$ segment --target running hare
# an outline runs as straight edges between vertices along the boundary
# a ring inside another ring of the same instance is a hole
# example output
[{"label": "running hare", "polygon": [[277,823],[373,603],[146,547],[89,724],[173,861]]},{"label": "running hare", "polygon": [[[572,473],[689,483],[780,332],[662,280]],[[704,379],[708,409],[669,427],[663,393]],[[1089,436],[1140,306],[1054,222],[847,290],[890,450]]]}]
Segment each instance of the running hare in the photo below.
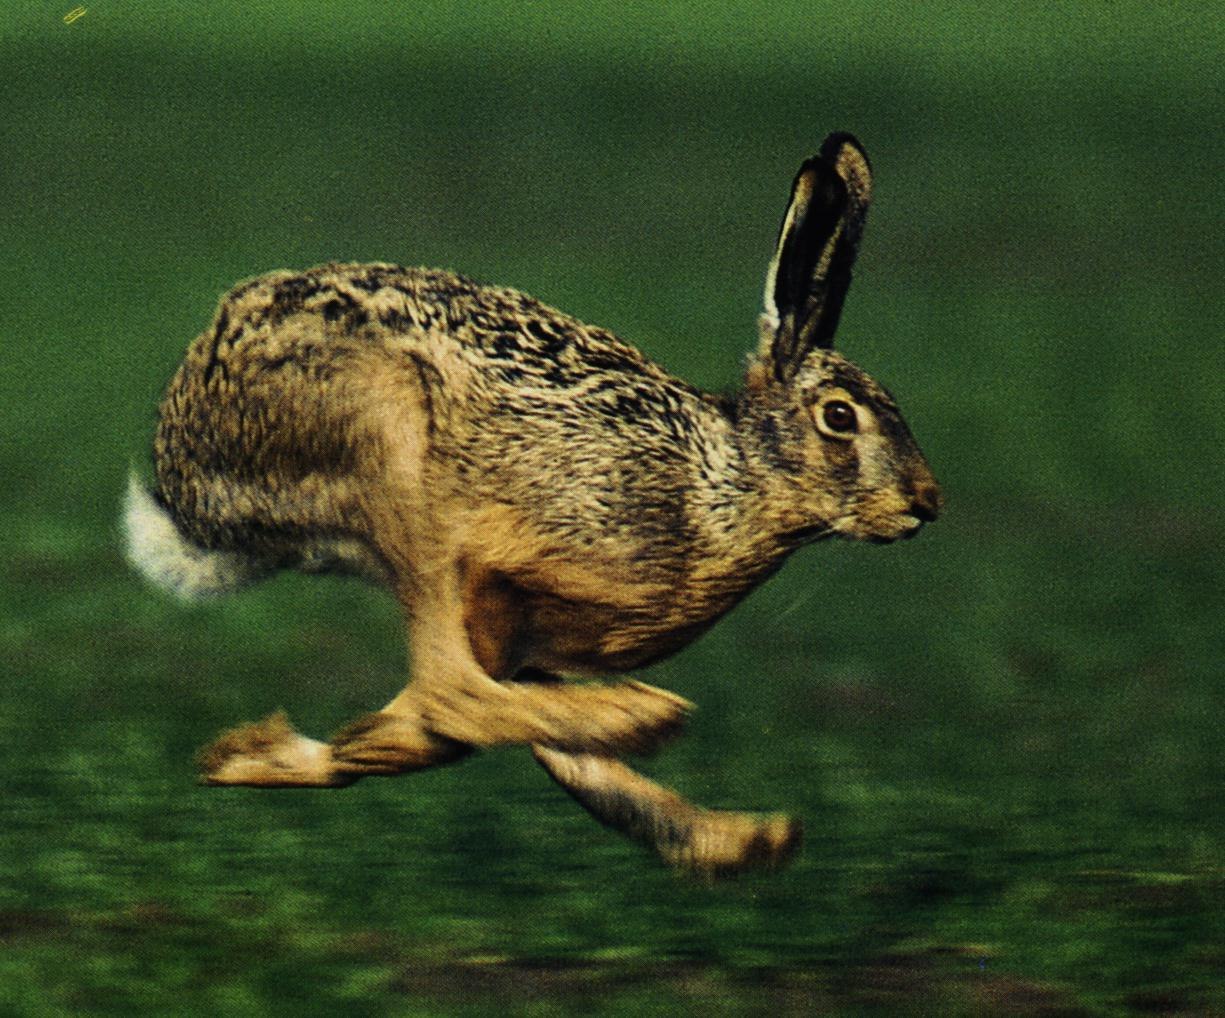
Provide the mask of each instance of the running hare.
[{"label": "running hare", "polygon": [[324,743],[301,736],[281,714],[228,732],[200,756],[204,779],[213,784],[333,786],[452,761],[479,747],[528,743],[545,769],[601,821],[653,846],[669,863],[713,873],[784,861],[799,843],[800,827],[793,819],[703,810],[630,770],[617,757],[650,750],[680,728],[690,705],[678,696],[638,682],[565,684],[556,677],[619,673],[658,661],[694,640],[806,542],[832,536],[882,541],[911,536],[940,510],[940,490],[892,399],[878,383],[830,349],[871,195],[870,163],[854,137],[836,133],[799,169],[767,279],[759,348],[739,393],[708,395],[671,376],[623,341],[512,290],[482,286],[449,272],[375,264],[333,264],[300,273],[274,272],[238,286],[221,301],[213,324],[192,343],[162,402],[155,446],[156,491],[131,483],[126,514],[130,559],[152,580],[190,598],[229,591],[281,568],[354,570],[388,586],[404,609],[411,653],[412,681],[389,703]]}]

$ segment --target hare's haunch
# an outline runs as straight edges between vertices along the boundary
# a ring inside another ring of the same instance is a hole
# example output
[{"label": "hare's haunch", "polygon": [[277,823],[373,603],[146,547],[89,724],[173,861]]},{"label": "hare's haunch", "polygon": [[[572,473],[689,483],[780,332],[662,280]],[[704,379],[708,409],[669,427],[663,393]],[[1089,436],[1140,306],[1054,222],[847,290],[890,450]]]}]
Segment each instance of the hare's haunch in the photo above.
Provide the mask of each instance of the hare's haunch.
[{"label": "hare's haunch", "polygon": [[200,756],[204,780],[217,784],[335,786],[455,760],[480,747],[531,744],[541,765],[601,821],[655,847],[669,862],[713,873],[782,862],[798,845],[799,826],[788,819],[702,810],[629,770],[617,756],[649,751],[681,728],[690,706],[683,698],[638,682],[564,684],[554,676],[600,676],[644,666],[686,646],[804,543],[830,536],[883,541],[912,536],[940,511],[940,492],[892,397],[876,381],[831,349],[872,192],[868,160],[853,137],[838,133],[798,173],[767,278],[759,347],[738,394],[714,397],[673,377],[609,331],[584,324],[513,290],[483,286],[448,272],[369,263],[270,273],[239,286],[222,300],[212,325],[192,343],[163,400],[155,444],[156,487],[130,486],[127,513],[130,558],[151,579],[189,598],[229,591],[282,568],[354,571],[385,585],[398,597],[408,625],[412,680],[392,702],[323,743],[299,735],[281,715],[228,732]]}]

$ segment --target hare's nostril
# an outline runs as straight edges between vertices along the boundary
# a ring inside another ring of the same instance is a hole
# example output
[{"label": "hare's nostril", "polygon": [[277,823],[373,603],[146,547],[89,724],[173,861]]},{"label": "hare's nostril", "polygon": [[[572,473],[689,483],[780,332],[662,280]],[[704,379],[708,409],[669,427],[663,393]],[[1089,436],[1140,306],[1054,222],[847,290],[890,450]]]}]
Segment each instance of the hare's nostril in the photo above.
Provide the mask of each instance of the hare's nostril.
[{"label": "hare's nostril", "polygon": [[910,510],[911,514],[921,520],[928,522],[934,521],[938,517],[942,504],[939,488],[934,484],[921,484],[915,486]]}]

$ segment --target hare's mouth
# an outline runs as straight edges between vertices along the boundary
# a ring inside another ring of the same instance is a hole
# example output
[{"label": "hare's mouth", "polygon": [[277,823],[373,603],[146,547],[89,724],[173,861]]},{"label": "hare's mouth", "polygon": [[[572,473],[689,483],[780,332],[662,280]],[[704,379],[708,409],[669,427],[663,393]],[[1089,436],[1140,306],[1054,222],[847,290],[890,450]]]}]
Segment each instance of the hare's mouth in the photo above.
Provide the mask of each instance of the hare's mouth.
[{"label": "hare's mouth", "polygon": [[925,521],[921,515],[904,511],[899,507],[891,506],[882,511],[870,505],[866,506],[861,505],[854,511],[838,518],[830,526],[831,536],[877,544],[889,544],[899,540],[913,538],[922,528]]},{"label": "hare's mouth", "polygon": [[791,544],[804,544],[837,536],[837,532],[830,524],[820,523],[785,532],[782,536],[783,542]]},{"label": "hare's mouth", "polygon": [[904,516],[899,519],[897,528],[888,533],[868,535],[867,539],[870,543],[881,544],[890,544],[900,540],[909,540],[917,536],[923,528],[924,521],[914,516]]}]

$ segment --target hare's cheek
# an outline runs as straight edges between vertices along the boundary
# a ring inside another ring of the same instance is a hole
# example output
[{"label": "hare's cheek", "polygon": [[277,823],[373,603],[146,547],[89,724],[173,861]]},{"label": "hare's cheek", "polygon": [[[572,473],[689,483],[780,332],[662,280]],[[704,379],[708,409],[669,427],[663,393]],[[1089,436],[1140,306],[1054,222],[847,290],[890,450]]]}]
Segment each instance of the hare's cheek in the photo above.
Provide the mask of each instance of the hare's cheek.
[{"label": "hare's cheek", "polygon": [[860,456],[854,441],[827,440],[823,442],[826,465],[826,471],[830,479],[830,487],[844,497],[849,495],[859,486],[861,469]]},{"label": "hare's cheek", "polygon": [[896,459],[894,447],[882,436],[875,434],[861,435],[858,443],[860,459],[859,482],[861,491],[873,497],[881,510],[895,514],[906,512],[909,503],[903,493],[902,472]]},{"label": "hare's cheek", "polygon": [[860,435],[855,444],[856,451],[859,458],[859,485],[861,491],[881,491],[897,487],[897,467],[894,463],[892,453],[887,442],[879,435]]}]

